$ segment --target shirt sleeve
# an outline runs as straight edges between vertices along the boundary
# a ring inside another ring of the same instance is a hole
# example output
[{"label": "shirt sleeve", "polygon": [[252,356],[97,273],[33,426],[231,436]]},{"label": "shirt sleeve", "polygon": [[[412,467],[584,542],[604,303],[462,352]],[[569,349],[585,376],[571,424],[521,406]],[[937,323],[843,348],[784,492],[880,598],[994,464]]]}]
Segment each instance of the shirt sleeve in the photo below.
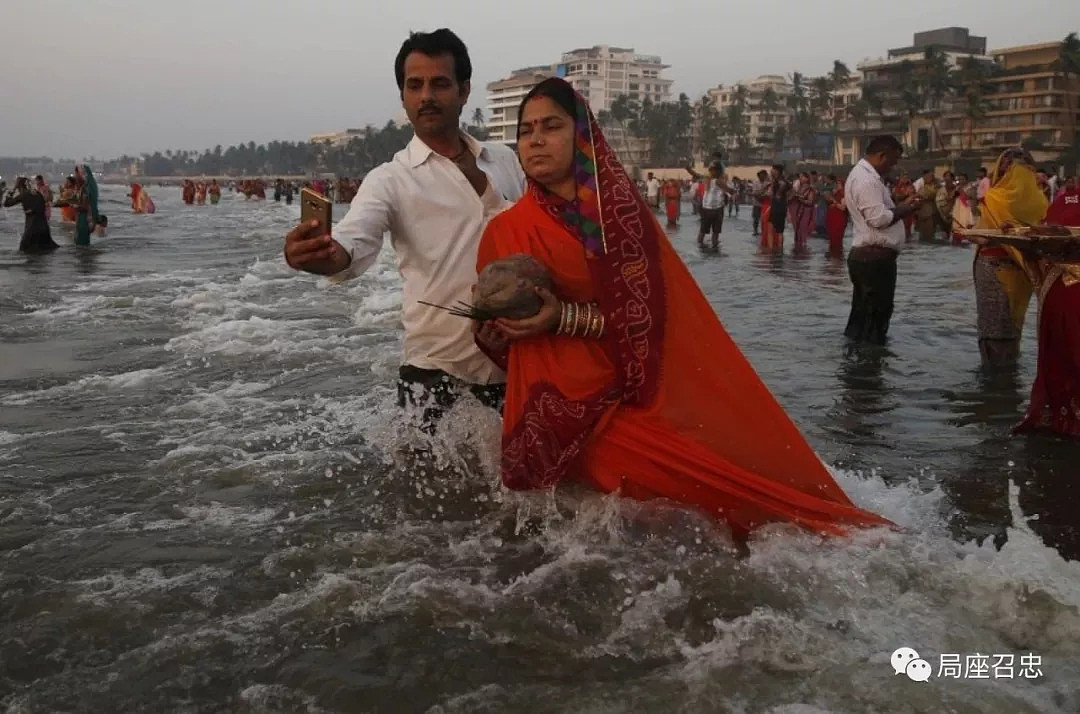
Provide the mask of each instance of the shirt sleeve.
[{"label": "shirt sleeve", "polygon": [[373,171],[364,179],[345,216],[332,230],[332,237],[350,255],[351,261],[347,269],[329,278],[334,282],[341,282],[361,275],[374,263],[381,248],[384,234],[391,228],[393,209],[392,191],[389,182],[390,177],[382,172]]},{"label": "shirt sleeve", "polygon": [[880,192],[873,189],[877,187],[868,186],[865,181],[852,181],[852,199],[851,203],[870,227],[877,229],[884,229],[891,225],[894,219],[893,211],[886,207]]}]

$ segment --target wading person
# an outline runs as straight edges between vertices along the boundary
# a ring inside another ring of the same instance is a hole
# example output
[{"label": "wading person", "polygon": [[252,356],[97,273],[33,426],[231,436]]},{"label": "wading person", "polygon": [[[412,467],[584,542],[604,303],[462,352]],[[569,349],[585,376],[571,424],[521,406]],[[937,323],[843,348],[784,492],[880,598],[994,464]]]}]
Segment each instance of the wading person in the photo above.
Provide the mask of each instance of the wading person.
[{"label": "wading person", "polygon": [[429,425],[462,394],[470,391],[488,406],[499,407],[504,389],[505,374],[477,348],[469,321],[424,305],[419,300],[446,306],[471,299],[478,242],[487,221],[521,195],[524,177],[513,151],[501,145],[482,144],[460,130],[460,115],[470,96],[472,68],[466,46],[451,30],[441,29],[431,33],[413,33],[403,44],[395,61],[395,75],[403,105],[416,135],[392,160],[367,173],[345,217],[332,230],[333,236],[321,234],[316,224],[296,226],[285,239],[285,260],[294,268],[339,279],[359,276],[374,263],[388,231],[404,282],[402,318],[405,333],[398,385],[398,404],[425,404],[424,421]]},{"label": "wading person", "polygon": [[844,186],[844,199],[853,227],[852,247],[847,260],[853,291],[852,305],[845,333],[850,340],[881,345],[885,343],[893,308],[897,271],[897,256],[906,239],[902,219],[917,209],[920,200],[916,197],[899,206],[895,205],[883,178],[902,156],[902,145],[894,136],[882,135],[871,140],[863,157],[850,173]]},{"label": "wading person", "polygon": [[518,150],[530,182],[524,199],[491,222],[479,247],[478,270],[497,260],[525,253],[544,263],[553,278],[554,292],[537,288],[543,303],[535,317],[496,320],[505,342],[490,345],[492,358],[509,367],[501,468],[503,483],[513,489],[547,488],[564,480],[580,480],[602,491],[643,499],[666,498],[695,506],[728,523],[738,537],[769,522],[792,522],[822,533],[839,533],[853,527],[888,524],[884,519],[856,507],[846,496],[721,325],[718,317],[612,152],[584,99],[563,80],[555,77],[538,84],[523,101],[519,112]]}]

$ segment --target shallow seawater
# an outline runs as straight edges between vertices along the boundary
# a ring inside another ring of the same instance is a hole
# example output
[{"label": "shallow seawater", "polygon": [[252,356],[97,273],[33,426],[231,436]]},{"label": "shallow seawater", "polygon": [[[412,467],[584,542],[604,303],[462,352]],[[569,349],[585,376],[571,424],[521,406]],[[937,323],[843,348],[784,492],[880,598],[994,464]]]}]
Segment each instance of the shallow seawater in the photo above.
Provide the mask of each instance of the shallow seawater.
[{"label": "shallow seawater", "polygon": [[[437,438],[434,460],[409,460],[393,390],[400,345],[400,281],[389,251],[364,278],[339,286],[292,273],[279,258],[282,238],[299,209],[226,197],[219,206],[185,207],[177,189],[150,189],[160,211],[151,217],[126,214],[122,187],[103,188],[112,233],[89,250],[76,251],[61,228],[54,255],[27,259],[14,252],[22,217],[0,213],[0,644],[0,703],[7,711],[494,712],[1074,712],[1080,709],[1080,445],[1048,437],[1011,438],[1033,376],[1035,345],[1029,328],[1020,370],[1001,378],[979,372],[969,250],[916,243],[901,259],[896,312],[888,348],[851,350],[841,337],[850,298],[845,266],[816,238],[802,255],[759,256],[744,215],[726,222],[721,255],[699,255],[689,215],[673,238],[734,338],[856,502],[907,528],[828,541],[780,527],[765,529],[741,550],[715,522],[693,511],[602,496],[579,488],[524,495],[502,491],[496,474],[498,417],[474,403],[462,402]],[[941,677],[942,655],[1013,655],[1013,675]],[[889,655],[902,645],[914,648],[934,669],[928,682],[894,674]],[[1021,655],[1039,656],[1041,677],[1022,677]]]}]

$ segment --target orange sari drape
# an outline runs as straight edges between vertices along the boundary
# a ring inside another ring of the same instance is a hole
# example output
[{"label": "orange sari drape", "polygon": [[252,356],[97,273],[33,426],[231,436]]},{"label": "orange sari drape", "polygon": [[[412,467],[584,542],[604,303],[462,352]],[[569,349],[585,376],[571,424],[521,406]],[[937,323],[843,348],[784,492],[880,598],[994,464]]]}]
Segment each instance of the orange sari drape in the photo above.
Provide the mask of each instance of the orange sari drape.
[{"label": "orange sari drape", "polygon": [[[616,491],[640,499],[663,497],[701,508],[727,521],[738,534],[768,522],[789,521],[827,534],[843,531],[845,526],[887,524],[884,519],[854,507],[723,328],[714,311],[666,237],[658,248],[666,303],[660,319],[665,323],[660,359],[663,366],[654,400],[645,407],[608,406],[567,476],[587,482],[604,492]],[[586,401],[614,379],[615,367],[609,350],[602,340],[546,336],[517,342],[510,346],[503,439],[518,431],[535,384],[550,384],[569,399]],[[478,271],[495,259],[521,253],[533,255],[551,270],[561,299],[578,302],[595,300],[598,296],[582,243],[540,206],[531,194],[494,219],[486,230],[479,249]]]},{"label": "orange sari drape", "polygon": [[782,250],[783,246],[783,236],[777,232],[771,221],[771,198],[764,198],[762,202],[761,225],[761,241],[760,246],[763,251],[768,252],[777,252]]}]

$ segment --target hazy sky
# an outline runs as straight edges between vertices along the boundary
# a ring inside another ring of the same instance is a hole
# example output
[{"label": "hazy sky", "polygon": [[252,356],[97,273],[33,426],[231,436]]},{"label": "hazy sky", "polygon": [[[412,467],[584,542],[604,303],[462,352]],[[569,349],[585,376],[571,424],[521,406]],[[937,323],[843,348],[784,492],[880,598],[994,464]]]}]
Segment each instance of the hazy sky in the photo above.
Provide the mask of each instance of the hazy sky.
[{"label": "hazy sky", "polygon": [[698,96],[709,87],[767,73],[822,73],[839,57],[850,65],[910,43],[914,31],[959,25],[988,38],[990,48],[1062,39],[1068,31],[1080,29],[1080,3],[1073,0],[906,0],[898,3],[879,0],[759,0],[711,2],[704,0],[581,0],[440,2],[436,0],[185,0],[42,0],[5,2],[0,37],[6,68],[0,90],[0,155],[94,156],[105,158],[160,149],[199,149],[251,140],[305,139],[312,133],[386,121],[401,114],[392,69],[394,54],[409,31],[449,26],[467,42],[474,65],[472,108],[484,104],[484,85],[518,67],[556,61],[562,51],[604,43],[662,56],[675,83],[674,91]]}]

